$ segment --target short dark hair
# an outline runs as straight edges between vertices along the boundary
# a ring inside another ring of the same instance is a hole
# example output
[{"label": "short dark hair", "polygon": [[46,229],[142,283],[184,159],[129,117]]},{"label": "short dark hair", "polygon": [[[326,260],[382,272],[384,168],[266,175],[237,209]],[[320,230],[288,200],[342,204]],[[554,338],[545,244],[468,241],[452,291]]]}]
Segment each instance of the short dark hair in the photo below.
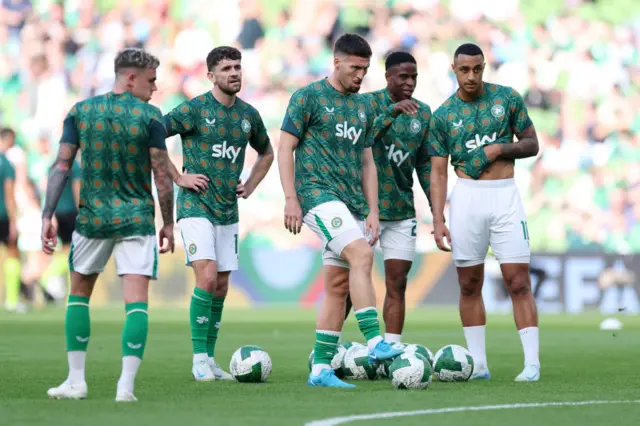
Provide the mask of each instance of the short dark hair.
[{"label": "short dark hair", "polygon": [[466,43],[459,46],[456,50],[454,54],[454,59],[456,59],[459,55],[476,56],[480,55],[484,58],[483,52],[481,48],[475,44],[471,43]]},{"label": "short dark hair", "polygon": [[370,45],[364,38],[359,35],[351,33],[345,33],[336,40],[334,47],[334,55],[341,54],[351,56],[355,56],[363,58],[371,58],[372,52]]},{"label": "short dark hair", "polygon": [[228,46],[219,46],[210,51],[206,59],[207,67],[208,71],[213,71],[214,67],[220,62],[225,59],[232,60],[241,60],[242,58],[241,52],[236,48]]},{"label": "short dark hair", "polygon": [[8,137],[12,137],[15,141],[16,135],[15,131],[11,128],[7,127],[5,127],[0,130],[0,138],[3,139]]},{"label": "short dark hair", "polygon": [[408,63],[417,64],[416,60],[410,53],[403,51],[395,51],[388,55],[385,61],[385,70],[387,71],[391,68],[397,65]]},{"label": "short dark hair", "polygon": [[150,68],[154,69],[158,68],[160,62],[159,62],[158,58],[142,49],[136,48],[126,48],[118,53],[115,59],[114,64],[115,73],[118,74],[123,69],[132,68],[141,70]]}]

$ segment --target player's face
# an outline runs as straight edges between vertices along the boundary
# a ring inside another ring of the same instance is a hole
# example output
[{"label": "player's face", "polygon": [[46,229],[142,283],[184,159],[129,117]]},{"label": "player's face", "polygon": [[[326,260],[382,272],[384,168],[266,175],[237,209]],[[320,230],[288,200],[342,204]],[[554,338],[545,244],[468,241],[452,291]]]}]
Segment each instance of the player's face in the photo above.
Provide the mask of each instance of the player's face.
[{"label": "player's face", "polygon": [[481,55],[470,56],[461,54],[454,61],[452,67],[455,73],[460,89],[469,94],[475,94],[480,90],[483,77],[484,67],[484,57]]},{"label": "player's face", "polygon": [[150,68],[145,68],[147,69],[134,71],[128,75],[127,80],[129,84],[129,91],[138,98],[146,102],[150,101],[154,92],[157,90],[156,81],[156,69]]},{"label": "player's face", "polygon": [[370,59],[356,56],[346,55],[342,55],[334,57],[334,64],[340,82],[346,91],[350,93],[356,93],[360,90],[362,82],[366,74],[367,74],[370,63]]},{"label": "player's face", "polygon": [[239,92],[242,86],[242,69],[240,60],[223,59],[215,66],[213,70],[208,73],[208,77],[220,90],[228,95],[233,95]]},{"label": "player's face", "polygon": [[404,63],[392,66],[386,74],[386,78],[389,92],[396,98],[402,100],[410,99],[414,93],[417,83],[417,76],[418,76],[416,64],[410,63]]}]

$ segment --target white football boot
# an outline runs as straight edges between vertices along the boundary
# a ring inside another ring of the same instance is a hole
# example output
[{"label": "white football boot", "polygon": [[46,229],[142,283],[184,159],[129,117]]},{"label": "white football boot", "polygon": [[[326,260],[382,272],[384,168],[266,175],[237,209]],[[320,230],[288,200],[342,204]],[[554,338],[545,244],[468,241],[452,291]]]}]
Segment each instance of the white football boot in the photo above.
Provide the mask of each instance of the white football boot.
[{"label": "white football boot", "polygon": [[515,382],[532,382],[540,380],[540,366],[531,364],[532,365],[525,366],[524,370],[515,378]]},{"label": "white football boot", "polygon": [[192,373],[196,381],[210,381],[215,380],[215,376],[211,368],[206,360],[201,361],[193,362]]},{"label": "white football boot", "polygon": [[208,364],[214,375],[216,380],[234,380],[232,376],[228,373],[221,369],[219,365],[211,358],[208,359]]},{"label": "white football boot", "polygon": [[71,383],[67,380],[57,387],[51,388],[47,391],[49,398],[56,399],[74,399],[74,400],[86,398],[88,391],[86,382],[76,383]]}]

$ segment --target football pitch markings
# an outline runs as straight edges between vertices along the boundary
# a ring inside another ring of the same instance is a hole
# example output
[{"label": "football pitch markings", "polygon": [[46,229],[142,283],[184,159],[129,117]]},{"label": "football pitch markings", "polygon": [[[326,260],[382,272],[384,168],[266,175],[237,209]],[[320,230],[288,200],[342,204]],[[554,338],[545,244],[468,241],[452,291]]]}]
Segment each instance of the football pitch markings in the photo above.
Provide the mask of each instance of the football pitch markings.
[{"label": "football pitch markings", "polygon": [[570,406],[598,405],[611,404],[635,404],[640,403],[640,400],[616,400],[610,401],[596,400],[590,401],[579,401],[535,403],[526,403],[478,406],[469,406],[445,408],[429,409],[410,411],[390,412],[376,413],[372,414],[337,417],[314,421],[306,423],[304,426],[336,426],[358,421],[371,420],[436,414],[475,411],[486,411],[516,409],[527,408],[536,408]]}]

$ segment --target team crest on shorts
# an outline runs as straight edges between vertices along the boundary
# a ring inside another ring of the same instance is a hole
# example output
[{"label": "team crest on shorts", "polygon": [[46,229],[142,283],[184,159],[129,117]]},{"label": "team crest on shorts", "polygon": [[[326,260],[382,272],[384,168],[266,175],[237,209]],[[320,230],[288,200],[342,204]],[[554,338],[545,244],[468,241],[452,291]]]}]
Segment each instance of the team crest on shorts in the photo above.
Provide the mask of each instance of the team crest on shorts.
[{"label": "team crest on shorts", "polygon": [[410,126],[411,131],[415,134],[419,132],[421,129],[421,123],[416,119],[412,119]]},{"label": "team crest on shorts", "polygon": [[359,110],[358,113],[359,118],[361,122],[366,123],[367,119],[366,120],[366,115],[364,111],[365,110]]},{"label": "team crest on shorts", "polygon": [[342,223],[343,223],[341,218],[339,217],[334,217],[331,221],[331,225],[333,228],[337,228],[341,227]]},{"label": "team crest on shorts", "polygon": [[242,130],[246,133],[249,133],[251,129],[251,125],[249,121],[247,119],[243,119],[241,126]]},{"label": "team crest on shorts", "polygon": [[503,106],[501,105],[497,105],[496,103],[491,109],[491,113],[495,118],[499,118],[503,116],[505,112],[505,110]]},{"label": "team crest on shorts", "polygon": [[194,255],[197,251],[197,246],[193,243],[192,243],[188,246],[188,250],[191,255]]}]

